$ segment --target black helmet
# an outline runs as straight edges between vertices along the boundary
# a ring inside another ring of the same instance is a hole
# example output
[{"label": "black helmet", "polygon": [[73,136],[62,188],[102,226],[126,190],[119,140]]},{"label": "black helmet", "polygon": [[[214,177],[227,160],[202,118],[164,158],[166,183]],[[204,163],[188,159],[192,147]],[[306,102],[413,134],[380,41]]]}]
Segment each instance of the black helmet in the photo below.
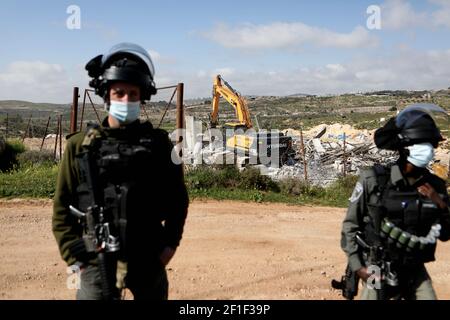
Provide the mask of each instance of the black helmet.
[{"label": "black helmet", "polygon": [[146,50],[136,44],[128,43],[119,43],[111,48],[107,54],[98,56],[90,60],[84,68],[88,71],[88,75],[93,78],[88,84],[95,89],[96,94],[106,99],[108,90],[109,83],[116,81],[122,81],[134,84],[139,86],[141,90],[141,101],[149,100],[151,95],[155,95],[157,91],[154,82],[154,67],[150,56]]},{"label": "black helmet", "polygon": [[437,147],[439,142],[445,140],[441,134],[441,131],[448,132],[448,117],[446,111],[440,107],[434,104],[414,104],[409,106],[400,112],[395,118],[391,118],[382,128],[376,130],[374,138],[378,149],[398,150],[410,145],[428,142]]}]

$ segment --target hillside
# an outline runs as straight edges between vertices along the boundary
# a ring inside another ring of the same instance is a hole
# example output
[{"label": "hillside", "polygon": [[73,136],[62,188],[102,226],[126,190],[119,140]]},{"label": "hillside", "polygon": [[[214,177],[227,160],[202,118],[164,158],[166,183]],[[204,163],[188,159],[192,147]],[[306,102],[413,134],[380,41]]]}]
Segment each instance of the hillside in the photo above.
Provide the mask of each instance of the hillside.
[{"label": "hillside", "polygon": [[[394,116],[396,112],[407,104],[418,102],[435,102],[450,111],[450,90],[429,91],[396,91],[385,91],[329,96],[317,96],[302,94],[295,94],[283,97],[269,96],[245,96],[254,126],[266,129],[308,129],[320,124],[331,124],[337,122],[344,124],[349,124],[361,129],[373,129],[379,127],[380,119]],[[26,129],[27,120],[31,116],[35,126],[44,126],[49,116],[53,118],[60,113],[67,128],[70,115],[70,104],[35,103],[17,100],[5,100],[0,102],[0,133],[5,130],[5,121],[7,113],[12,125],[17,124],[16,133]],[[197,98],[184,100],[185,115],[191,115],[205,122],[205,126],[209,121],[209,115],[211,111],[211,98]],[[164,101],[148,102],[141,115],[144,119],[148,117],[154,124],[158,125],[168,103]],[[236,120],[234,109],[226,101],[221,101],[220,105],[219,118],[221,122]],[[88,102],[85,110],[84,119],[96,121],[98,116],[101,120],[105,115],[103,105],[95,105],[97,114]],[[176,104],[172,103],[165,115],[163,126],[167,129],[174,129]],[[82,105],[80,101],[79,106],[79,120],[80,118]]]}]

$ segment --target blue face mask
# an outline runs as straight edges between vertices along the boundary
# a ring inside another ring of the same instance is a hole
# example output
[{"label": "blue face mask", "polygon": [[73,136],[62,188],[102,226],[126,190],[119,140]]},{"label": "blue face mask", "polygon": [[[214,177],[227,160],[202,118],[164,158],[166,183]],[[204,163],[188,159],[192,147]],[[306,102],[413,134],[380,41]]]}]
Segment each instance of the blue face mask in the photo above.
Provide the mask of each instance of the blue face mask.
[{"label": "blue face mask", "polygon": [[119,122],[123,124],[132,122],[138,119],[140,114],[140,102],[127,102],[111,101],[109,107],[109,114],[119,121]]},{"label": "blue face mask", "polygon": [[420,144],[416,144],[408,147],[409,151],[409,156],[407,157],[407,161],[416,166],[416,167],[425,168],[434,157],[434,147],[429,143],[422,143]]}]

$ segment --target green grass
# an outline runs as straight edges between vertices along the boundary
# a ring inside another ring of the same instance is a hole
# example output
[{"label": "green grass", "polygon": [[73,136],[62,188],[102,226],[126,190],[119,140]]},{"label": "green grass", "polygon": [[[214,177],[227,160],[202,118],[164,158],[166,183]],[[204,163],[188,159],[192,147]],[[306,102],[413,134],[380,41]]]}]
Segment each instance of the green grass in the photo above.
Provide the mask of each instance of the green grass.
[{"label": "green grass", "polygon": [[317,196],[304,194],[298,195],[284,194],[284,193],[269,191],[247,190],[218,188],[211,188],[213,189],[189,190],[190,199],[203,199],[226,200],[231,200],[262,203],[284,203],[296,205],[313,205],[339,207],[347,207],[349,198],[351,193],[341,192],[337,194],[328,189],[324,189],[323,193]]},{"label": "green grass", "polygon": [[241,173],[231,166],[221,170],[215,170],[211,168],[199,168],[189,172],[186,176],[186,181],[191,199],[209,198],[219,200],[235,200],[257,202],[276,202],[302,205],[303,204],[321,205],[341,207],[346,207],[357,178],[354,176],[349,176],[341,178],[327,188],[308,185],[299,180],[292,179],[276,183],[269,179],[268,177],[257,174],[255,170],[244,171]]},{"label": "green grass", "polygon": [[51,198],[54,196],[56,180],[59,168],[57,165],[43,164],[41,165],[30,165],[5,173],[0,173],[0,197],[7,198]]},{"label": "green grass", "polygon": [[[186,174],[186,185],[191,199],[202,199],[233,200],[262,203],[286,203],[298,205],[322,205],[340,207],[346,207],[348,198],[356,181],[354,177],[341,178],[328,188],[306,185],[298,180],[294,180],[276,183],[265,176],[260,175],[257,170],[253,169],[240,172],[232,165],[222,168],[201,167],[190,171]],[[44,163],[32,165],[28,163],[6,173],[0,173],[0,198],[53,198],[55,191],[55,187],[59,166],[49,163]]]}]

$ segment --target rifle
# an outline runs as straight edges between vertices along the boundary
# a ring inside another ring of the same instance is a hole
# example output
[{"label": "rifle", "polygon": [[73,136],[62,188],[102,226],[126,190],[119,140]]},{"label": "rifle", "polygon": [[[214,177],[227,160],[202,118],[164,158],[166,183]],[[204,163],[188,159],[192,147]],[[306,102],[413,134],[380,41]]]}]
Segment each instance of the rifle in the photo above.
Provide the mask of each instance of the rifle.
[{"label": "rifle", "polygon": [[331,285],[334,289],[341,290],[342,290],[342,295],[348,300],[353,300],[356,295],[357,295],[358,291],[359,276],[350,268],[350,265],[347,265],[346,270],[344,275],[342,276],[341,281],[338,281],[333,279],[331,283]]},{"label": "rifle", "polygon": [[363,252],[364,259],[369,267],[376,268],[375,272],[379,278],[374,280],[377,281],[375,285],[371,284],[373,289],[377,290],[377,300],[386,300],[388,296],[387,293],[387,287],[389,286],[394,287],[398,286],[398,281],[397,274],[391,270],[391,262],[387,261],[386,260],[384,248],[380,246],[370,246],[363,240],[361,232],[357,232],[355,236],[356,241],[362,250]]},{"label": "rifle", "polygon": [[96,184],[97,180],[96,171],[89,152],[84,152],[81,157],[80,168],[84,169],[90,196],[92,202],[85,213],[72,206],[69,206],[71,213],[81,220],[86,232],[83,238],[87,253],[91,253],[95,252],[97,256],[99,272],[101,277],[102,294],[104,300],[113,300],[118,299],[119,293],[115,285],[115,275],[117,264],[117,254],[120,248],[119,237],[113,235],[111,231],[112,227],[111,220],[105,213],[99,193],[99,189]]},{"label": "rifle", "polygon": [[[364,259],[369,267],[375,267],[378,272],[379,279],[374,288],[377,290],[377,300],[385,300],[387,296],[386,292],[387,286],[398,286],[398,281],[396,273],[391,270],[391,262],[385,260],[383,247],[369,245],[363,240],[361,232],[356,232],[355,239],[363,254]],[[333,279],[331,284],[334,289],[342,290],[342,295],[349,300],[353,300],[358,292],[358,287],[359,277],[356,272],[352,271],[349,265],[347,265],[345,273],[339,281]]]}]

